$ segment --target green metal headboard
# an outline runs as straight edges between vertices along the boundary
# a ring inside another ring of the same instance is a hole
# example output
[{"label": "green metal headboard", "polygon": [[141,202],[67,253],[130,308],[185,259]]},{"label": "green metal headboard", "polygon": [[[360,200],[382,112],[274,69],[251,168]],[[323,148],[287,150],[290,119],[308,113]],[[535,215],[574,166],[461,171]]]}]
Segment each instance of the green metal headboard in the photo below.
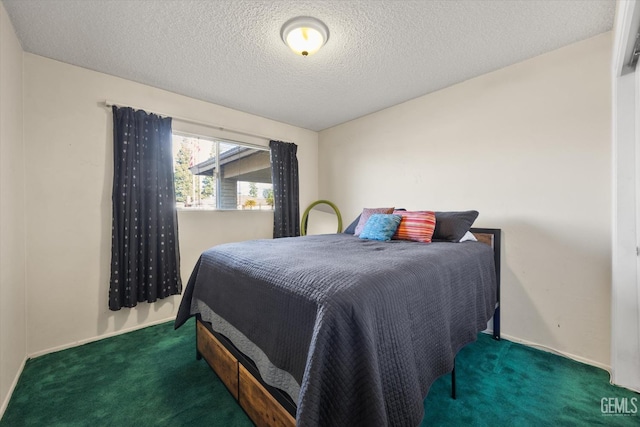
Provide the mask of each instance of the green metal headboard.
[{"label": "green metal headboard", "polygon": [[342,219],[341,214],[337,206],[333,203],[327,200],[319,200],[310,204],[304,212],[301,221],[300,231],[302,236],[306,235],[307,231],[308,216],[312,208],[319,204],[327,204],[333,209],[337,216],[338,222],[337,233],[342,233]]}]

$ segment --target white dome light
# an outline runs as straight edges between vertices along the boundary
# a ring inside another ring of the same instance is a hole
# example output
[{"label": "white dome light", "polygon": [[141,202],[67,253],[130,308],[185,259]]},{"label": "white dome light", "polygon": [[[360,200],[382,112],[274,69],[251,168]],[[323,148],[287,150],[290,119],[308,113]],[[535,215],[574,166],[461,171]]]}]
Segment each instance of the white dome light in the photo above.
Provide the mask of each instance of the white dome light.
[{"label": "white dome light", "polygon": [[316,52],[327,42],[329,35],[329,31],[325,24],[317,19],[310,17],[296,17],[286,22],[281,29],[281,35],[282,39],[295,53],[303,56],[307,56]]}]

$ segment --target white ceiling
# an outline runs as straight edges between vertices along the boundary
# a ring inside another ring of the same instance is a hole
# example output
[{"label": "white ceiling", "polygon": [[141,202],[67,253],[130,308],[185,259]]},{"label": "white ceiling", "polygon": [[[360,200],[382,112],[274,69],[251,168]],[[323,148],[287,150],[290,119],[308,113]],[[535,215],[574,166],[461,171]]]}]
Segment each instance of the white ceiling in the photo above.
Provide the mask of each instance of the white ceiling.
[{"label": "white ceiling", "polygon": [[[89,0],[2,0],[25,51],[316,131],[324,129],[610,30],[614,21],[615,0],[399,1],[299,1]],[[316,54],[309,57],[295,56],[280,39],[280,28],[288,19],[300,15],[313,16],[323,21],[330,30],[329,42]]]}]

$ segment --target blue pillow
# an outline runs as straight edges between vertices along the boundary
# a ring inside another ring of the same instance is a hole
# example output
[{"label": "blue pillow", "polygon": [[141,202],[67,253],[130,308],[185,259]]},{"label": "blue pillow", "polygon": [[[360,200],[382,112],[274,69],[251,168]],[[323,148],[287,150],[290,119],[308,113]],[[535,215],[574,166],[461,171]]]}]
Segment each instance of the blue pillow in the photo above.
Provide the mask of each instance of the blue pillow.
[{"label": "blue pillow", "polygon": [[373,214],[368,220],[359,236],[362,239],[366,239],[384,241],[389,241],[396,231],[403,216],[395,214]]},{"label": "blue pillow", "polygon": [[[355,229],[360,221],[361,215],[360,213],[355,220],[343,231],[343,233],[348,234],[355,234]],[[396,208],[395,211],[406,211],[406,209],[404,208]]]}]

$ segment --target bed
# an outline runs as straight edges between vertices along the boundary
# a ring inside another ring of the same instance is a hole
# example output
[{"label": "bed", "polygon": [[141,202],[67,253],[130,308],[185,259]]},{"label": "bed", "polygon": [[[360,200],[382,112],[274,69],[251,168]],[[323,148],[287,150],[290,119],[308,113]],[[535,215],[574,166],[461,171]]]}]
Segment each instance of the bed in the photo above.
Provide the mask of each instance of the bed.
[{"label": "bed", "polygon": [[377,425],[404,426],[418,425],[424,416],[423,402],[433,381],[453,369],[455,355],[465,345],[475,340],[478,332],[485,329],[490,318],[494,317],[493,336],[499,339],[499,253],[500,229],[471,229],[479,242],[434,242],[429,244],[401,241],[380,242],[360,239],[348,234],[340,234],[259,240],[221,245],[205,251],[201,256],[188,282],[175,324],[177,328],[196,315],[197,357],[204,357],[257,426]]}]

